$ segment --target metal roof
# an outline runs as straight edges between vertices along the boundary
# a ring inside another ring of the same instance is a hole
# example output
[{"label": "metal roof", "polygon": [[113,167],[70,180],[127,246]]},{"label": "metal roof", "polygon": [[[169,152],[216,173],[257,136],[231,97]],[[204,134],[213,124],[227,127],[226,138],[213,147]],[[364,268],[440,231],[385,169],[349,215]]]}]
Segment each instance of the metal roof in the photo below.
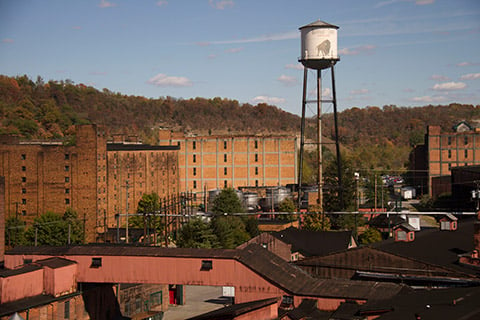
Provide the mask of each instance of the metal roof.
[{"label": "metal roof", "polygon": [[299,28],[300,30],[304,28],[312,28],[310,27],[319,28],[333,28],[338,29],[339,27],[325,22],[320,20],[318,20],[303,26]]}]

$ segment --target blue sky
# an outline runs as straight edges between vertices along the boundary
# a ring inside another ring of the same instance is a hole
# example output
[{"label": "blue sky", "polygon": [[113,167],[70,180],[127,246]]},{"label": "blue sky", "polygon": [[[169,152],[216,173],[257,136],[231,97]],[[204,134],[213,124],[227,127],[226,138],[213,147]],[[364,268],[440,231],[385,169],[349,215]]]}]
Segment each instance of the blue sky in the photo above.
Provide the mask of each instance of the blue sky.
[{"label": "blue sky", "polygon": [[[236,99],[241,103],[267,102],[291,113],[301,114],[303,70],[298,61],[300,54],[300,27],[319,19],[338,26],[338,51],[341,59],[335,67],[337,98],[339,110],[355,107],[394,105],[401,106],[457,103],[480,104],[480,1],[474,0],[176,0],[0,0],[0,74],[14,76],[26,74],[34,80],[40,75],[45,81],[70,79],[74,82],[125,94],[155,98],[167,96],[186,99],[195,97]],[[331,94],[330,71],[323,71],[323,93],[326,98]],[[310,69],[308,87],[309,99],[315,98],[315,71]],[[330,112],[332,107],[326,104],[323,112]]]}]

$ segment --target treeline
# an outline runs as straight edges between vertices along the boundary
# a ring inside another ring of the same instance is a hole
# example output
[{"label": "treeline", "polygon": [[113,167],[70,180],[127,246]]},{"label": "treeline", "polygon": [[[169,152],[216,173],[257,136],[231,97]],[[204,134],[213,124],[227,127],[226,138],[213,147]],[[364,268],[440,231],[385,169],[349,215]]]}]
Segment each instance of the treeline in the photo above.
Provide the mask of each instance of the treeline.
[{"label": "treeline", "polygon": [[129,133],[140,133],[141,137],[149,142],[155,135],[152,129],[162,127],[184,130],[202,131],[202,133],[215,132],[254,132],[258,133],[281,132],[297,132],[300,124],[298,117],[273,106],[265,104],[252,105],[248,104],[241,104],[237,101],[218,98],[209,99],[199,98],[185,100],[168,97],[153,99],[136,96],[129,96],[107,90],[100,91],[92,87],[81,84],[75,84],[71,81],[51,81],[45,82],[39,76],[35,82],[26,76],[14,77],[0,76],[0,112],[1,122],[0,133],[15,133],[27,138],[60,138],[70,133],[71,126],[80,123],[93,123],[106,125],[111,131]]},{"label": "treeline", "polygon": [[[64,138],[73,134],[73,124],[92,123],[105,125],[111,132],[139,135],[144,142],[155,144],[158,136],[155,129],[163,127],[181,131],[192,131],[200,134],[257,133],[283,133],[300,134],[300,118],[271,105],[263,104],[254,105],[242,104],[235,100],[216,98],[177,99],[170,97],[153,99],[137,96],[130,96],[112,92],[107,89],[100,90],[81,84],[76,84],[69,80],[45,82],[40,76],[34,81],[26,76],[12,77],[0,75],[0,134],[16,134],[25,138]],[[407,107],[388,106],[346,109],[338,114],[340,142],[344,150],[353,160],[356,167],[396,169],[403,168],[408,160],[408,155],[413,146],[422,143],[427,125],[440,125],[443,130],[450,130],[458,121],[480,119],[480,106],[453,104],[441,106]],[[333,114],[324,114],[322,134],[333,141],[334,137]],[[316,130],[316,120],[308,119],[306,128],[307,138],[314,139]]]}]

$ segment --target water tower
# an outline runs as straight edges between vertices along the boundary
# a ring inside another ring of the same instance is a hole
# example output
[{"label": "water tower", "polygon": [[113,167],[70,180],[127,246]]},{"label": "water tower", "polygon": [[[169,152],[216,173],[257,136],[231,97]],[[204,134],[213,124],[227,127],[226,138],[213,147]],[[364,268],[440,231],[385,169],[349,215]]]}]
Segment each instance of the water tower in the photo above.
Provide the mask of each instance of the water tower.
[{"label": "water tower", "polygon": [[[339,196],[340,204],[343,210],[343,202],[340,153],[338,138],[337,109],[334,70],[334,66],[339,59],[337,48],[337,31],[339,27],[319,20],[299,28],[301,32],[301,56],[299,60],[304,67],[301,131],[299,176],[298,180],[299,186],[299,205],[301,200],[302,184],[302,171],[304,147],[305,121],[305,112],[307,103],[316,102],[317,106],[317,141],[318,163],[318,205],[323,213],[323,185],[322,164],[323,160],[322,153],[322,130],[321,125],[322,109],[322,102],[332,103],[334,111],[335,138],[337,161],[337,172],[339,184]],[[331,68],[332,90],[332,100],[322,100],[322,89],[321,70]],[[317,99],[313,101],[307,101],[307,81],[308,69],[312,69],[317,70]]]}]

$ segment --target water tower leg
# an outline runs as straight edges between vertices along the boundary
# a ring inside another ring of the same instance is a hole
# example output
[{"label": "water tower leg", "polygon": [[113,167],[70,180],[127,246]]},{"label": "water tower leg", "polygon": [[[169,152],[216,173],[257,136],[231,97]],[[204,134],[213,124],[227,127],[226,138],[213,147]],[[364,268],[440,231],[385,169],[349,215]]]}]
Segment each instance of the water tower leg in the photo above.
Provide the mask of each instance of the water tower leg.
[{"label": "water tower leg", "polygon": [[317,70],[317,139],[318,145],[317,144],[318,159],[318,198],[317,202],[319,207],[319,212],[323,212],[323,176],[322,171],[323,167],[322,146],[322,126],[321,128],[322,123],[321,119],[322,115],[322,109],[321,99],[322,97],[321,70]]},{"label": "water tower leg", "polygon": [[332,98],[334,113],[334,117],[335,139],[336,150],[337,162],[337,174],[338,178],[339,190],[338,189],[339,194],[340,210],[344,209],[343,191],[342,176],[342,169],[340,149],[339,142],[338,125],[337,112],[336,89],[335,85],[334,64],[332,64],[331,67],[332,94]]},{"label": "water tower leg", "polygon": [[301,128],[300,145],[300,157],[299,161],[298,180],[298,209],[300,209],[302,196],[302,181],[303,169],[304,147],[305,141],[304,137],[305,133],[305,122],[306,104],[307,82],[307,78],[308,70],[305,66],[304,69],[303,87],[302,108]]}]

